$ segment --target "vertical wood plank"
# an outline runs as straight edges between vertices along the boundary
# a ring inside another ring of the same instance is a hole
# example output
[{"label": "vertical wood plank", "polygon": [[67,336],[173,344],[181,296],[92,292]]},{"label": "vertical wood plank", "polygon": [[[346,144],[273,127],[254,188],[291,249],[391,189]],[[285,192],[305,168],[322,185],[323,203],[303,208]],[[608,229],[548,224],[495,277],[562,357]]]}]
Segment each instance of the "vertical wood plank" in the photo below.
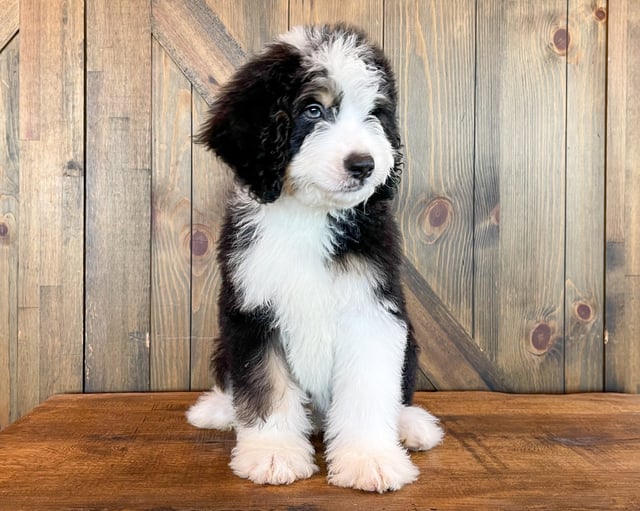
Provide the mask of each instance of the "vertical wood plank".
[{"label": "vertical wood plank", "polygon": [[[562,391],[564,383],[563,337],[564,329],[564,257],[566,60],[566,1],[548,0],[533,3],[480,0],[477,5],[476,157],[476,186],[482,193],[476,193],[476,262],[475,300],[476,334],[481,346],[490,347],[492,357],[508,379],[509,387],[518,392]],[[497,342],[489,338],[497,334]]]},{"label": "vertical wood plank", "polygon": [[605,387],[607,391],[640,393],[640,284],[640,103],[636,100],[640,94],[640,3],[628,0],[608,0],[608,36],[607,161],[606,252],[606,287],[607,291],[606,320],[607,342],[606,346]]},{"label": "vertical wood plank", "polygon": [[152,262],[150,364],[150,390],[188,390],[190,385],[190,288],[191,258],[190,254],[191,198],[191,84],[155,39],[152,46],[153,95],[152,99],[153,161],[152,192]]},{"label": "vertical wood plank", "polygon": [[17,384],[16,414],[21,415],[40,401],[56,392],[76,392],[82,390],[82,341],[84,166],[83,134],[84,130],[84,4],[79,0],[68,2],[57,0],[49,2],[24,0],[20,9],[20,155],[20,202],[18,312]]},{"label": "vertical wood plank", "polygon": [[[233,181],[229,170],[202,146],[194,144],[192,150],[193,179],[191,248],[192,252],[191,369],[191,389],[202,389],[210,387],[213,382],[209,367],[212,344],[217,335],[217,299],[220,276],[216,261],[216,245],[223,218],[226,198]],[[246,53],[256,52],[276,35],[287,31],[288,5],[286,0],[271,0],[261,3],[261,9],[256,9],[253,1],[221,0],[208,0],[208,6],[223,23],[228,32]],[[193,134],[197,133],[207,114],[208,106],[204,98],[194,91],[192,108]]]},{"label": "vertical wood plank", "polygon": [[474,1],[458,0],[454,2],[394,0],[386,3],[385,47],[397,72],[400,97],[399,113],[405,147],[406,165],[398,201],[398,214],[404,238],[405,251],[408,258],[467,331],[472,333],[472,273],[473,159]]},{"label": "vertical wood plank", "polygon": [[37,79],[40,75],[40,43],[38,34],[43,21],[39,6],[35,1],[30,4],[23,3],[20,13],[20,24],[22,28],[19,38],[22,58],[19,68],[20,85],[19,98],[20,171],[19,245],[18,302],[18,339],[16,353],[16,383],[15,414],[20,417],[39,403],[40,320],[39,315],[40,292],[39,283],[40,255],[40,225],[38,209],[40,199],[39,178],[41,149],[38,144],[40,111],[40,93]]},{"label": "vertical wood plank", "polygon": [[606,71],[606,0],[569,0],[569,20],[568,31],[570,39],[567,56],[567,156],[565,308],[565,392],[603,391],[604,346],[603,342],[604,294],[604,230]]},{"label": "vertical wood plank", "polygon": [[85,357],[86,361],[85,387],[88,391],[144,390],[149,388],[150,272],[150,189],[151,45],[149,0],[89,0],[87,6],[87,118],[86,299],[85,303],[86,329]]},{"label": "vertical wood plank", "polygon": [[16,37],[0,53],[0,121],[0,305],[0,381],[0,430],[15,418],[16,384],[16,373],[18,282],[19,173],[18,108],[18,77],[19,43]]},{"label": "vertical wood plank", "polygon": [[364,30],[372,40],[382,46],[383,40],[384,5],[382,1],[378,0],[324,0],[320,2],[312,0],[291,0],[290,5],[291,12],[290,17],[290,27],[305,24],[318,24],[342,22],[353,24]]}]

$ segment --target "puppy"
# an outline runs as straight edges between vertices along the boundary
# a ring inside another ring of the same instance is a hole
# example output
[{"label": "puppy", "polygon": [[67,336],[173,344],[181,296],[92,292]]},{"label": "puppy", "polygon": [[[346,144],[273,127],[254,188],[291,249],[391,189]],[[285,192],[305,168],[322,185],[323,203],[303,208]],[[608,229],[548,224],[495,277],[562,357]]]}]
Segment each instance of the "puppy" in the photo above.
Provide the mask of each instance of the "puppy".
[{"label": "puppy", "polygon": [[426,450],[441,442],[443,434],[435,417],[411,404],[418,357],[399,279],[399,232],[389,206],[399,182],[402,165],[401,143],[396,116],[397,93],[393,73],[381,50],[356,29],[339,25],[294,28],[240,68],[222,89],[198,138],[233,170],[238,185],[229,203],[217,250],[222,279],[219,301],[219,335],[211,362],[218,384],[187,412],[189,422],[199,428],[236,429],[237,441],[229,462],[234,473],[257,483],[284,484],[309,477],[318,471],[309,435],[316,429],[324,432],[329,482],[339,486],[381,492],[398,489],[416,479],[418,472],[405,449]]}]

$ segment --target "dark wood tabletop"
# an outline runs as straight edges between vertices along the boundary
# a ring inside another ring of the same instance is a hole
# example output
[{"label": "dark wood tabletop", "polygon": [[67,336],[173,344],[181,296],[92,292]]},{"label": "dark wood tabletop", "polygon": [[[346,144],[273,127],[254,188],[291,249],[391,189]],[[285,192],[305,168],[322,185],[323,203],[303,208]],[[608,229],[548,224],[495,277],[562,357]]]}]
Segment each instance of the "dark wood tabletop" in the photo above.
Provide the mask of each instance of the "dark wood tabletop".
[{"label": "dark wood tabletop", "polygon": [[480,392],[418,393],[415,401],[440,417],[447,433],[443,444],[430,451],[411,454],[421,473],[418,481],[394,493],[378,495],[328,485],[320,438],[316,440],[320,473],[310,479],[287,486],[259,486],[234,476],[228,465],[234,433],[195,429],[186,422],[184,413],[197,397],[196,393],[103,394],[63,395],[52,398],[0,433],[0,510],[216,510],[430,510],[537,509],[586,510],[640,509],[640,396],[613,394],[543,395],[514,395]]}]

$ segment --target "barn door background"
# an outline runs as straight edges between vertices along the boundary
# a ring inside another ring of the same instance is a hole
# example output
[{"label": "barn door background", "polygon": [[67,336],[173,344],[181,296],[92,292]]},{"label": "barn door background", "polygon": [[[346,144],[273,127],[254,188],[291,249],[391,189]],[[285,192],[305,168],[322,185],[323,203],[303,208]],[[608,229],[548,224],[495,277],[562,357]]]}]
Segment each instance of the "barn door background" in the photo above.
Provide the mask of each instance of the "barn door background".
[{"label": "barn door background", "polygon": [[640,291],[640,106],[640,5],[630,0],[471,0],[0,0],[0,367],[0,427],[15,419],[55,392],[203,389],[209,385],[208,352],[216,331],[217,270],[213,253],[229,176],[213,157],[191,141],[218,87],[248,55],[295,24],[341,20],[359,24],[384,47],[397,72],[407,165],[396,211],[403,232],[406,255],[404,275],[408,301],[422,349],[420,386],[424,389],[488,389],[521,392],[640,391]]}]

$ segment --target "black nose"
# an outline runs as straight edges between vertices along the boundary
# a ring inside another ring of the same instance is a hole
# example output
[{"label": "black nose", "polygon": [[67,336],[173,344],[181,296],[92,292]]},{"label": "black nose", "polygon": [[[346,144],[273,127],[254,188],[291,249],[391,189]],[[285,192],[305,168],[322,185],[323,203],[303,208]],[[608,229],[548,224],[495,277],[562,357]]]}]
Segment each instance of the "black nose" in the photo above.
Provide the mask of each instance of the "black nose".
[{"label": "black nose", "polygon": [[366,154],[350,154],[344,161],[344,166],[350,175],[360,180],[363,180],[369,177],[372,173],[375,166],[375,162],[371,156]]}]

